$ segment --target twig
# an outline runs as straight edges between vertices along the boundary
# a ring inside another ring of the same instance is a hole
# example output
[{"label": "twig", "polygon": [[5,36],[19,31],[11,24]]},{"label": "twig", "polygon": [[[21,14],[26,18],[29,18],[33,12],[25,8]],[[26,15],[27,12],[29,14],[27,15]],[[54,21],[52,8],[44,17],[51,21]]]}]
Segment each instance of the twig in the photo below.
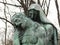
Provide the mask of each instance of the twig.
[{"label": "twig", "polygon": [[47,8],[47,14],[45,15],[48,15],[50,3],[51,0],[49,0],[49,2]]},{"label": "twig", "polygon": [[20,5],[16,5],[8,3],[2,2],[0,0],[0,3],[9,5],[17,7],[23,7]]},{"label": "twig", "polygon": [[8,22],[14,26],[16,25],[6,19],[1,17],[0,18],[1,19],[2,19]]},{"label": "twig", "polygon": [[59,26],[60,24],[59,13],[59,6],[57,0],[55,0],[56,7],[58,16]]}]

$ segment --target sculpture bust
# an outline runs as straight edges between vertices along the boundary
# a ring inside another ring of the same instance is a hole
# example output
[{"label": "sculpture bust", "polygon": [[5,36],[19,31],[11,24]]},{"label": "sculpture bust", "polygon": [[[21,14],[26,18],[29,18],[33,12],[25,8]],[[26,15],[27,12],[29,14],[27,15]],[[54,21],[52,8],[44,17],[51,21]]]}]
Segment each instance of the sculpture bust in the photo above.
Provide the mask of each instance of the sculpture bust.
[{"label": "sculpture bust", "polygon": [[26,14],[21,13],[17,13],[14,15],[13,15],[11,20],[13,24],[14,23],[16,26],[13,28],[15,28],[14,39],[13,43],[14,41],[14,45],[57,45],[57,30],[52,23],[50,23],[48,19],[46,17],[41,8],[38,4],[33,4],[29,7],[28,12],[28,16],[24,15]]}]

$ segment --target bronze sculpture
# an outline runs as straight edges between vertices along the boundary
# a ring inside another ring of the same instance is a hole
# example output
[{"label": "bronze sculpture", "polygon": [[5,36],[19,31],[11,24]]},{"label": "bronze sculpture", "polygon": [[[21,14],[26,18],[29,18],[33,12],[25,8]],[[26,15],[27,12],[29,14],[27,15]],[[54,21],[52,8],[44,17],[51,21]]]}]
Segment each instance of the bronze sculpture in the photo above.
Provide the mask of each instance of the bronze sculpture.
[{"label": "bronze sculpture", "polygon": [[33,4],[29,7],[28,12],[28,16],[25,16],[25,14],[19,13],[18,13],[13,16],[12,17],[11,21],[12,19],[12,23],[16,24],[16,27],[14,27],[15,29],[14,41],[14,45],[57,45],[57,39],[58,35],[57,37],[57,31],[56,27],[53,27],[55,26],[51,23],[49,21],[46,17],[41,8],[38,4]]}]

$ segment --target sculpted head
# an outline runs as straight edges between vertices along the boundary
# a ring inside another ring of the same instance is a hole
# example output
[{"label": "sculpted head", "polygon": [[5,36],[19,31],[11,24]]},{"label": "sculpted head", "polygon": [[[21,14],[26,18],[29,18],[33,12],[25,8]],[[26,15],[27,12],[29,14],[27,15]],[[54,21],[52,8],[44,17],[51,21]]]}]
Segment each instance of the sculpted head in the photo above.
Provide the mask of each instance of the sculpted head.
[{"label": "sculpted head", "polygon": [[50,23],[50,21],[48,20],[41,7],[39,4],[31,4],[29,8],[28,9],[28,17],[32,19],[32,20],[37,22],[40,23],[41,22],[46,23]]},{"label": "sculpted head", "polygon": [[39,22],[40,20],[39,13],[41,12],[39,11],[40,7],[38,4],[32,4],[28,9],[28,17],[32,19],[34,21]]},{"label": "sculpted head", "polygon": [[18,26],[22,23],[24,18],[25,18],[25,15],[22,13],[17,13],[13,15],[11,19],[11,22],[17,26]]}]

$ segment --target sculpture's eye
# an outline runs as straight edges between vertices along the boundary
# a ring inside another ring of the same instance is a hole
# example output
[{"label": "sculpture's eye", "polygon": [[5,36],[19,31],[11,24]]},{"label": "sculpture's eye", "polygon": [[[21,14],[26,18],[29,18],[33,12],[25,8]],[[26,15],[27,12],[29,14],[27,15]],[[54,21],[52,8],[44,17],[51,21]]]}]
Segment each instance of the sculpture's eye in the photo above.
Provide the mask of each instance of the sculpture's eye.
[{"label": "sculpture's eye", "polygon": [[16,22],[17,22],[17,20],[13,21]]},{"label": "sculpture's eye", "polygon": [[17,18],[15,18],[14,22],[18,22],[21,21]]}]

